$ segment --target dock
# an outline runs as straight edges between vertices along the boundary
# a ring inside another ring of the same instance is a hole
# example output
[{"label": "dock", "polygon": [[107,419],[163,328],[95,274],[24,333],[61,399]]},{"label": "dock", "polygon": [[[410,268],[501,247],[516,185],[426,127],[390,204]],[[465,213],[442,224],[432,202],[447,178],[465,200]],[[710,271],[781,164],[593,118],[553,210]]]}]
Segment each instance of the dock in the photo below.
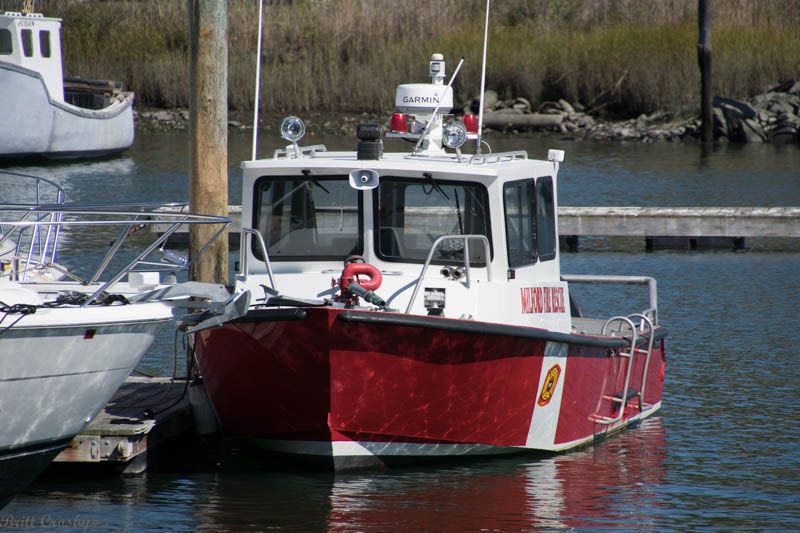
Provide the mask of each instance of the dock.
[{"label": "dock", "polygon": [[[800,207],[581,207],[559,206],[558,211],[558,221],[559,233],[569,249],[576,250],[580,237],[610,237],[619,236],[643,238],[647,249],[663,246],[696,249],[707,243],[711,246],[742,248],[746,238],[778,237],[785,238],[800,238]],[[232,205],[227,209],[233,221],[229,228],[230,244],[237,244],[241,228],[241,206]],[[186,232],[173,236],[171,241],[178,243],[188,240]],[[160,230],[154,225],[155,232]]]},{"label": "dock", "polygon": [[89,467],[94,466],[126,474],[137,474],[145,471],[149,465],[154,449],[169,440],[193,429],[195,425],[185,379],[176,379],[161,377],[143,377],[129,376],[107,405],[81,433],[74,437],[69,446],[54,459],[56,468],[60,464],[78,464]]},{"label": "dock", "polygon": [[647,250],[660,246],[698,248],[704,242],[718,246],[730,245],[736,248],[743,248],[745,238],[764,237],[800,238],[800,207],[558,207],[559,233],[571,249],[577,248],[578,236],[623,236],[644,238]]}]

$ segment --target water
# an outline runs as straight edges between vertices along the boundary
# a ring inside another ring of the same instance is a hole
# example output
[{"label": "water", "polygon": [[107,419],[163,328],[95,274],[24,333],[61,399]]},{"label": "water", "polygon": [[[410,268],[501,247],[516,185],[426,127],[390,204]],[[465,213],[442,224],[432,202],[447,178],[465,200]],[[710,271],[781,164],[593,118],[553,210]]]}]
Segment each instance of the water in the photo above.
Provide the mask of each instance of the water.
[{"label": "water", "polygon": [[[185,456],[141,477],[49,478],[40,480],[0,512],[0,528],[35,531],[615,531],[800,531],[800,369],[795,321],[800,303],[800,243],[790,240],[748,240],[745,251],[644,251],[644,242],[588,239],[579,252],[562,255],[563,272],[654,276],[658,280],[660,318],[669,331],[663,411],[636,428],[587,449],[555,456],[527,455],[363,474],[335,475],[292,470],[284,465],[261,466],[252,451],[239,443],[198,440],[182,444]],[[558,190],[562,205],[800,206],[800,148],[768,146],[725,146],[705,153],[694,145],[574,142],[555,139],[489,138],[494,150],[527,148],[537,158],[553,147],[567,150]],[[24,168],[31,173],[44,172],[66,187],[72,200],[186,200],[187,142],[184,134],[141,134],[133,149],[120,158],[93,163]],[[575,287],[585,314],[608,314],[646,306],[645,290]],[[143,361],[141,368],[166,374],[172,373],[172,336],[166,333]],[[238,160],[250,157],[250,137],[232,135],[230,203],[240,203]],[[259,154],[266,154],[281,144],[264,138]],[[344,149],[328,139],[311,139]],[[201,457],[187,452],[206,447]]]}]

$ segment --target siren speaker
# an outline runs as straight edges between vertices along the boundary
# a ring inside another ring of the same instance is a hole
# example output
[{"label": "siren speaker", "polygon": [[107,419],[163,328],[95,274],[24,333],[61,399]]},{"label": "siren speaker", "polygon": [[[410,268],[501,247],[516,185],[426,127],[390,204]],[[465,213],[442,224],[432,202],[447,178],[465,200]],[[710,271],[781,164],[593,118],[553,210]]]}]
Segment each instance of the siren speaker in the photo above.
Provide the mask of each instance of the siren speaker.
[{"label": "siren speaker", "polygon": [[349,176],[350,186],[357,190],[370,190],[376,188],[379,184],[379,176],[376,171],[369,169],[358,169],[350,172]]}]

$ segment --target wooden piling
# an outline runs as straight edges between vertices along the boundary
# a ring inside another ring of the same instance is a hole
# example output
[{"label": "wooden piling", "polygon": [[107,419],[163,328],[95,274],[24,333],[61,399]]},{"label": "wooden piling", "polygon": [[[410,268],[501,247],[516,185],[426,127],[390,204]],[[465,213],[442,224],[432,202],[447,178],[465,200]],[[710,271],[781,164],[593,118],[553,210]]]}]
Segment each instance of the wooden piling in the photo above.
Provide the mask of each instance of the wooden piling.
[{"label": "wooden piling", "polygon": [[713,142],[712,78],[711,49],[711,0],[698,0],[698,19],[699,25],[698,60],[701,77],[701,117],[702,121],[701,136],[703,142]]},{"label": "wooden piling", "polygon": [[[190,210],[196,213],[227,216],[228,195],[227,152],[227,14],[226,0],[189,0],[190,33],[190,179],[189,194]],[[192,266],[190,273],[191,280],[228,284],[228,236],[226,231]],[[213,225],[200,224],[191,226],[190,241],[190,257],[196,257],[203,244],[209,240],[218,228]]]}]

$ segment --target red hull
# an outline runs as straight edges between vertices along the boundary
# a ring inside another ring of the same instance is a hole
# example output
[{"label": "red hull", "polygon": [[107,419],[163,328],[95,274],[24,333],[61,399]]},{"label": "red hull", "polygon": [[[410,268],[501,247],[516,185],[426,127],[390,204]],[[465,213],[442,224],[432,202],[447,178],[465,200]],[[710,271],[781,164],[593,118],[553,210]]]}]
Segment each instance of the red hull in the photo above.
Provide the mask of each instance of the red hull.
[{"label": "red hull", "polygon": [[[555,341],[540,329],[511,327],[501,332],[487,324],[425,317],[406,317],[381,313],[359,313],[366,320],[343,321],[343,309],[313,308],[295,311],[303,319],[277,319],[275,314],[253,312],[245,318],[197,335],[196,351],[208,393],[227,434],[273,439],[324,442],[336,441],[442,443],[473,443],[505,447],[525,446],[530,437],[534,410],[543,400],[542,366],[547,345]],[[559,365],[563,387],[552,449],[560,449],[609,429],[590,420],[592,414],[613,416],[614,404],[600,398],[620,393],[625,377],[614,365],[624,364],[592,336],[560,335],[569,342]],[[644,403],[659,407],[662,391],[663,343],[659,340],[650,360]],[[640,391],[644,357],[636,358],[630,386]],[[625,419],[639,417],[637,400],[627,408]],[[379,315],[380,321],[369,321],[369,315]]]}]

